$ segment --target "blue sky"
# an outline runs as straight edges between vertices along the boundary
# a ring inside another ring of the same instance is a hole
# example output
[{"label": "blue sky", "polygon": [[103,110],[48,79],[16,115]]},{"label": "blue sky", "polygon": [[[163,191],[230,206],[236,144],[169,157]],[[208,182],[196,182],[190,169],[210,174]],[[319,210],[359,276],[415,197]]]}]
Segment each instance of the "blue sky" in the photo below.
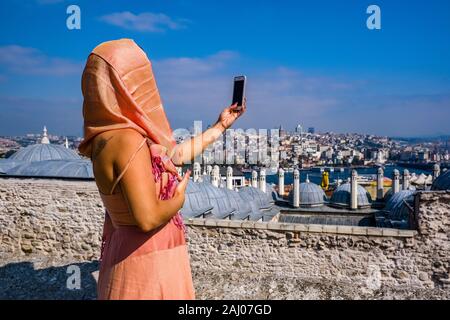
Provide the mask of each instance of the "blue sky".
[{"label": "blue sky", "polygon": [[[214,121],[222,108],[230,104],[233,76],[239,74],[248,75],[248,111],[235,125],[244,128],[272,128],[279,125],[291,129],[299,123],[306,127],[315,126],[319,131],[356,132],[395,136],[424,136],[450,133],[450,2],[446,0],[390,1],[364,1],[360,0],[332,1],[195,1],[181,0],[147,1],[124,1],[2,0],[0,6],[0,135],[39,132],[44,124],[55,134],[80,135],[82,126],[80,79],[86,57],[97,44],[111,39],[132,38],[143,47],[152,61],[165,107],[173,128],[193,126],[193,120],[203,120],[205,125]],[[67,30],[66,25],[66,7],[75,3],[81,8],[81,30]],[[381,7],[381,30],[369,30],[366,26],[366,9],[371,3]]]}]

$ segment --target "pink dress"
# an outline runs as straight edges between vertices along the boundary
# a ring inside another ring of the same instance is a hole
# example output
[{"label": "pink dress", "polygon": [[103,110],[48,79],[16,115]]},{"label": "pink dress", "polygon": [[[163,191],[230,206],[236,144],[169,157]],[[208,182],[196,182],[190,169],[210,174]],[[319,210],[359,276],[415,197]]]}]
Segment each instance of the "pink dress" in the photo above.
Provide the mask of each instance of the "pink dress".
[{"label": "pink dress", "polygon": [[[174,300],[195,299],[190,265],[183,224],[180,213],[175,216],[167,223],[154,230],[146,233],[141,231],[135,224],[126,202],[121,192],[112,193],[138,151],[148,139],[145,138],[113,185],[110,194],[100,194],[106,209],[98,285],[98,299],[169,299]],[[161,156],[153,152],[152,157],[152,167],[160,199],[169,199],[172,195],[177,183],[176,177],[165,171],[161,163]]]}]

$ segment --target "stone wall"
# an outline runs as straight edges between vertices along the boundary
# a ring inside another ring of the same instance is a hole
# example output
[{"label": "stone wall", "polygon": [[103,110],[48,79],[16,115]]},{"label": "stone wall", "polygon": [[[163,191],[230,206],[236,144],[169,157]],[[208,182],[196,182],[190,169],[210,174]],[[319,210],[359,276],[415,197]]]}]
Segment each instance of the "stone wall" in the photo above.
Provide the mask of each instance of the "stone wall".
[{"label": "stone wall", "polygon": [[[449,240],[450,192],[424,192],[417,194],[415,203],[417,231],[359,227],[273,223],[194,219],[188,220],[188,241],[195,288],[199,299],[229,298],[234,299],[298,299],[421,298],[450,298],[449,275],[450,269]],[[95,298],[95,283],[92,279],[92,272],[96,270],[104,211],[94,182],[63,181],[59,180],[0,179],[0,283],[0,298],[37,297],[60,298]],[[66,267],[73,264],[85,267],[88,285],[78,293],[65,289]],[[33,279],[63,279],[52,283],[34,280],[28,284],[15,269]],[[47,285],[49,290],[42,290]]]},{"label": "stone wall", "polygon": [[79,261],[97,259],[100,248],[101,230],[103,224],[104,210],[95,183],[91,181],[84,182],[78,181],[0,179],[0,235],[1,243],[0,252],[17,255],[32,254],[54,255],[62,258],[69,256]]}]

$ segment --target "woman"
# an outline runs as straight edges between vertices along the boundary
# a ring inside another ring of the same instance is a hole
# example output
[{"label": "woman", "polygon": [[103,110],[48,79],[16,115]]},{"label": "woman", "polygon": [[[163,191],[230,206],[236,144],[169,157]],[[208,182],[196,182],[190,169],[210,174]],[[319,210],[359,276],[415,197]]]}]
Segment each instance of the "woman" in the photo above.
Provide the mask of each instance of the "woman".
[{"label": "woman", "polygon": [[191,299],[195,298],[182,218],[179,211],[183,204],[190,172],[186,173],[183,178],[179,176],[175,167],[191,161],[222,134],[245,110],[245,105],[239,112],[236,105],[225,108],[214,126],[192,139],[177,145],[172,136],[172,131],[163,108],[150,63],[145,53],[132,39],[121,39],[100,44],[89,56],[82,78],[84,129],[84,139],[79,147],[80,152],[92,160],[95,179],[101,198],[106,209],[98,286],[98,299]]}]

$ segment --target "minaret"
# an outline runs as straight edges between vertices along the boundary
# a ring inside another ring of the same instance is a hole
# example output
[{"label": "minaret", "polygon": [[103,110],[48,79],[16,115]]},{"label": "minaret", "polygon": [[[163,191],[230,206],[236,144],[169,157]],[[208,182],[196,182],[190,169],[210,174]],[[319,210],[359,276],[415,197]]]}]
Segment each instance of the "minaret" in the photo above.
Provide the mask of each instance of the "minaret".
[{"label": "minaret", "polygon": [[298,169],[295,169],[293,173],[293,180],[294,178],[293,187],[293,201],[292,206],[298,208],[300,205],[300,174]]},{"label": "minaret", "polygon": [[216,187],[219,187],[220,183],[220,169],[218,165],[215,165],[213,170],[212,171],[212,185]]},{"label": "minaret", "polygon": [[65,145],[64,143],[65,147],[65,148],[69,149],[69,145],[67,137],[65,139]]},{"label": "minaret", "polygon": [[383,200],[384,190],[384,172],[382,168],[380,166],[377,171],[377,191],[376,195],[377,201],[381,201]]},{"label": "minaret", "polygon": [[196,182],[199,180],[200,175],[201,171],[201,167],[199,162],[194,162],[193,167],[193,181]]},{"label": "minaret", "polygon": [[261,169],[260,171],[259,184],[259,189],[264,192],[266,192],[266,173],[265,169]]},{"label": "minaret", "polygon": [[396,169],[394,170],[393,181],[393,187],[392,185],[393,194],[398,193],[400,190],[400,174],[398,170]]},{"label": "minaret", "polygon": [[437,164],[434,164],[433,169],[433,181],[437,179],[439,177],[440,173],[440,168],[439,164],[435,163]]},{"label": "minaret", "polygon": [[252,187],[257,188],[258,188],[258,176],[256,171],[254,169],[252,172],[251,185]]},{"label": "minaret", "polygon": [[409,170],[405,169],[403,174],[402,189],[405,190],[409,190],[410,184],[410,175]]},{"label": "minaret", "polygon": [[212,167],[211,165],[207,165],[206,170],[206,174],[209,176],[213,175],[212,174]]},{"label": "minaret", "polygon": [[226,185],[227,189],[233,190],[233,168],[230,166],[227,167],[226,178]]},{"label": "minaret", "polygon": [[41,144],[50,144],[50,142],[47,135],[47,129],[45,125],[43,131],[43,136],[41,140]]},{"label": "minaret", "polygon": [[281,197],[284,195],[284,171],[281,167],[278,172],[278,186],[279,192],[278,192]]},{"label": "minaret", "polygon": [[351,177],[351,183],[350,181],[351,187],[351,194],[350,205],[350,209],[355,210],[358,208],[358,199],[357,195],[358,185],[357,176],[357,172],[356,170],[352,170]]}]

